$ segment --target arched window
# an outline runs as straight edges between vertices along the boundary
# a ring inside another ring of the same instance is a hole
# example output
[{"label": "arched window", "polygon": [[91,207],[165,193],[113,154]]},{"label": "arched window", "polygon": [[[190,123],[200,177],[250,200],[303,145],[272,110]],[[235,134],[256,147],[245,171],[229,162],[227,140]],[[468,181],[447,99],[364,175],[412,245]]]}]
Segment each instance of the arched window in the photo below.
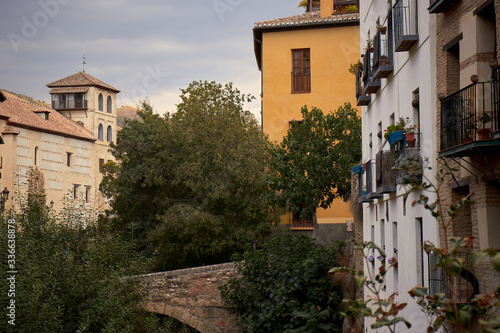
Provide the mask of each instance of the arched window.
[{"label": "arched window", "polygon": [[99,140],[103,140],[104,138],[103,129],[103,125],[101,124],[99,124],[98,129],[98,138]]},{"label": "arched window", "polygon": [[36,166],[38,162],[38,156],[39,148],[37,147],[35,147],[34,152],[34,165]]},{"label": "arched window", "polygon": [[112,128],[113,127],[109,126],[107,128],[107,140],[108,142],[112,141]]},{"label": "arched window", "polygon": [[103,111],[103,95],[100,93],[98,97],[98,109],[99,111]]},{"label": "arched window", "polygon": [[112,100],[111,96],[108,96],[107,99],[107,113],[112,113]]}]

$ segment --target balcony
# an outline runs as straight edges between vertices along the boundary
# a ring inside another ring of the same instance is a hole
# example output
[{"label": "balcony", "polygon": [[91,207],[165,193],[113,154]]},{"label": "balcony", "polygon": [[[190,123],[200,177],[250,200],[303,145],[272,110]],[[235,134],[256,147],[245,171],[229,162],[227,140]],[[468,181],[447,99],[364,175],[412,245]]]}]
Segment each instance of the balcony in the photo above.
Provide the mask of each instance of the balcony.
[{"label": "balcony", "polygon": [[356,90],[357,106],[360,106],[367,105],[371,102],[371,98],[370,96],[365,94],[363,90],[362,84],[363,70],[362,68],[357,68],[356,75]]},{"label": "balcony", "polygon": [[335,14],[354,13],[359,13],[359,0],[336,0],[334,3]]},{"label": "balcony", "polygon": [[380,89],[381,85],[380,80],[373,77],[373,73],[371,59],[371,52],[367,51],[363,59],[363,71],[362,75],[363,85],[363,91],[365,94],[369,94],[376,93]]},{"label": "balcony", "polygon": [[87,109],[87,101],[85,100],[53,100],[52,99],[51,104],[52,109],[57,110],[66,110],[83,109]]},{"label": "balcony", "polygon": [[499,70],[497,67],[493,72],[493,80],[490,82],[476,82],[441,100],[441,150],[440,157],[463,156],[469,156],[473,149],[497,149],[500,144],[500,91]]},{"label": "balcony", "polygon": [[451,9],[457,2],[458,4],[458,0],[431,0],[430,2],[430,6],[428,9],[430,14],[440,13],[444,13]]},{"label": "balcony", "polygon": [[396,191],[396,177],[397,171],[393,169],[395,161],[396,153],[395,151],[381,151],[377,153],[376,158],[375,178],[376,182],[376,192],[379,194],[387,193],[391,193]]},{"label": "balcony", "polygon": [[308,216],[304,216],[302,208],[299,208],[299,211],[295,213],[289,214],[290,219],[289,224],[290,222],[290,229],[295,230],[313,230],[314,228],[314,224],[312,215],[308,214]]},{"label": "balcony", "polygon": [[392,73],[394,69],[392,63],[393,62],[392,55],[389,51],[389,48],[387,35],[379,30],[374,38],[373,45],[374,45],[372,66],[373,74],[374,79],[386,78]]},{"label": "balcony", "polygon": [[408,51],[418,40],[418,32],[417,9],[417,0],[397,0],[393,8],[394,39],[395,43],[395,51],[398,52]]}]

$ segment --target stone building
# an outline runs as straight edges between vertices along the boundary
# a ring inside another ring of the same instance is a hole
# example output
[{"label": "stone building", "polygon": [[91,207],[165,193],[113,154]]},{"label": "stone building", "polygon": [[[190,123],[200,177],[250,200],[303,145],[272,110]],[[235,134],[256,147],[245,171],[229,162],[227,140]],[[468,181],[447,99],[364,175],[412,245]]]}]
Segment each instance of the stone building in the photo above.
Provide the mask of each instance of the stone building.
[{"label": "stone building", "polygon": [[1,136],[0,147],[1,187],[10,190],[11,198],[6,202],[7,207],[13,203],[13,195],[20,185],[26,183],[28,170],[33,167],[37,175],[41,187],[45,190],[47,203],[51,205],[57,210],[63,208],[64,203],[79,207],[90,212],[102,211],[107,207],[106,200],[99,191],[99,184],[102,179],[102,164],[112,159],[108,144],[116,138],[116,95],[119,91],[86,73],[80,72],[49,84],[52,108],[48,108],[28,102],[6,92],[2,92],[3,100],[0,104],[0,126]]},{"label": "stone building", "polygon": [[[500,248],[500,75],[499,59],[500,17],[500,0],[468,0],[459,1],[433,0],[428,11],[436,17],[437,33],[436,47],[437,73],[437,123],[439,160],[456,169],[452,176],[448,177],[440,192],[443,203],[447,206],[465,195],[472,194],[473,205],[466,207],[448,229],[448,238],[474,236],[473,249]],[[467,271],[463,279],[454,282],[461,300],[468,300],[472,294],[491,292],[500,284],[500,275],[493,270],[491,261],[485,260],[474,273]],[[467,260],[470,249],[461,249],[462,255]],[[441,245],[445,242],[444,235],[441,235]],[[458,288],[460,282],[468,288]]]},{"label": "stone building", "polygon": [[[269,20],[255,23],[253,31],[254,37],[254,49],[258,67],[262,77],[262,92],[261,97],[263,130],[271,141],[280,142],[287,133],[292,120],[301,121],[301,108],[306,104],[309,108],[316,106],[326,113],[334,110],[348,102],[354,105],[354,76],[348,72],[350,65],[356,61],[359,55],[359,16],[357,7],[358,1],[344,1],[322,0],[320,8],[319,1],[309,1],[305,14],[289,17]],[[329,235],[335,235],[340,238],[349,238],[354,236],[347,232],[347,223],[353,221],[348,203],[336,199],[329,209],[317,209],[315,219],[300,219],[300,213],[283,215],[281,219],[281,224],[293,230],[311,235],[317,239]]]}]

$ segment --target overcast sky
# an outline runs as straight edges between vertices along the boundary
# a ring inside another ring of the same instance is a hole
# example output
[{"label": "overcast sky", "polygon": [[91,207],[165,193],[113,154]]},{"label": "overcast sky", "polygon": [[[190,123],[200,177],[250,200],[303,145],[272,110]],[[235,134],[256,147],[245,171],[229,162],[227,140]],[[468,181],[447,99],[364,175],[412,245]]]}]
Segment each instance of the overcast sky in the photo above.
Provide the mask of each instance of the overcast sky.
[{"label": "overcast sky", "polygon": [[257,67],[253,50],[252,29],[255,22],[300,14],[305,11],[297,6],[300,0],[84,0],[0,0],[0,88],[28,95],[41,100],[50,101],[50,96],[46,84],[73,74],[83,69],[83,55],[86,59],[85,72],[119,89],[117,105],[137,105],[139,99],[148,97],[159,113],[174,111],[180,91],[194,80],[214,80],[221,83],[231,82],[244,93],[251,93],[258,99],[247,107],[255,114],[260,113],[260,73]]}]

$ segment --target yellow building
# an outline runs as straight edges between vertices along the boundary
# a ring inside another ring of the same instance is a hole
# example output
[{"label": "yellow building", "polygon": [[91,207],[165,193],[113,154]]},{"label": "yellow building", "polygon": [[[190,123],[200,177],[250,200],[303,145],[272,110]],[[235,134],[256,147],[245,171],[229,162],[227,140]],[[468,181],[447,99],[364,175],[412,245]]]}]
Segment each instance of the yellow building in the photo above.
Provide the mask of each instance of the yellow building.
[{"label": "yellow building", "polygon": [[109,144],[116,139],[116,94],[120,91],[83,72],[80,72],[49,84],[52,103],[52,108],[47,108],[21,99],[7,92],[0,90],[0,185],[3,191],[6,187],[10,193],[10,198],[4,203],[7,208],[15,202],[15,193],[27,182],[29,169],[35,170],[38,184],[45,191],[47,204],[51,204],[56,210],[62,209],[64,203],[75,206],[80,210],[93,214],[108,208],[107,202],[99,190],[99,184],[102,180],[101,165],[113,158],[109,150]]},{"label": "yellow building", "polygon": [[[355,93],[355,76],[349,72],[350,65],[358,62],[359,56],[359,26],[358,1],[322,0],[320,10],[310,4],[305,14],[260,22],[254,24],[254,48],[258,66],[262,76],[262,125],[264,133],[268,135],[271,141],[280,142],[287,132],[291,120],[300,120],[302,106],[317,107],[326,112],[335,110],[346,102],[356,105]],[[348,203],[336,199],[328,210],[319,209],[316,213],[317,228],[328,225],[337,225],[339,230],[346,230],[345,224],[353,219]],[[289,224],[292,229],[301,230],[315,230],[316,223],[300,223],[290,215],[282,217],[282,224]]]}]

